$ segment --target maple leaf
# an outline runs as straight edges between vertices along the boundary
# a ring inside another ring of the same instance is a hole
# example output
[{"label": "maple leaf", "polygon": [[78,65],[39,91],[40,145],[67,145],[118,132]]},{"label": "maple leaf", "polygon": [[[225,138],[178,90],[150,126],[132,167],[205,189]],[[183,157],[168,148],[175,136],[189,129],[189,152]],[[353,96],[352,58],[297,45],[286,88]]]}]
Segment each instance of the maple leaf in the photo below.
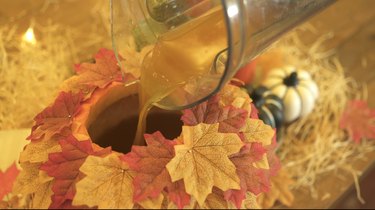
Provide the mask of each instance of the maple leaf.
[{"label": "maple leaf", "polygon": [[219,102],[219,97],[216,95],[206,101],[201,103],[190,109],[187,109],[183,110],[183,115],[182,115],[181,119],[185,124],[190,126],[194,126],[200,123],[204,123],[211,124],[216,123],[217,120],[219,116],[219,109],[220,111]]},{"label": "maple leaf", "polygon": [[228,156],[239,151],[243,144],[237,134],[229,133],[218,133],[219,124],[204,124],[202,123],[196,126],[183,126],[182,133],[184,144],[174,146],[176,155],[166,166],[173,181],[183,179],[187,193],[194,196],[201,205],[209,193],[210,195],[213,185],[223,190],[234,189],[239,189],[239,185],[240,181],[236,173],[236,169],[233,163],[229,160]]},{"label": "maple leaf", "polygon": [[269,125],[264,124],[262,120],[256,119],[247,118],[245,122],[246,122],[245,126],[242,129],[242,135],[241,135],[244,142],[250,143],[255,142],[260,142],[265,146],[270,145],[274,136],[275,132]]},{"label": "maple leaf", "polygon": [[231,201],[235,204],[237,208],[241,208],[242,202],[246,196],[246,192],[249,191],[257,195],[261,193],[269,190],[270,186],[269,175],[266,170],[258,168],[253,164],[261,160],[263,156],[267,151],[260,143],[250,143],[241,148],[240,152],[236,154],[230,156],[230,159],[236,167],[236,171],[240,179],[241,190],[230,190],[225,192],[225,198]]},{"label": "maple leaf", "polygon": [[187,205],[190,204],[190,195],[186,193],[184,182],[181,180],[174,182],[169,185],[168,185],[167,189],[168,195],[169,200],[171,200],[175,205],[176,203],[177,208],[181,209]]},{"label": "maple leaf", "polygon": [[14,162],[8,169],[4,171],[5,172],[0,171],[0,202],[4,197],[5,195],[9,194],[12,190],[13,185],[20,171],[17,168],[16,164]]},{"label": "maple leaf", "polygon": [[148,197],[155,198],[160,195],[160,194],[166,186],[170,189],[172,200],[176,202],[176,205],[180,208],[184,207],[182,205],[189,203],[189,196],[186,194],[178,194],[182,192],[176,192],[177,189],[172,182],[169,174],[165,166],[175,155],[174,148],[176,142],[165,139],[163,135],[159,132],[155,132],[154,134],[145,134],[145,138],[148,146],[133,146],[131,152],[122,157],[122,160],[126,161],[131,169],[137,172],[133,182],[134,188],[134,202],[140,202]]},{"label": "maple leaf", "polygon": [[81,80],[79,75],[76,75],[69,78],[63,82],[60,88],[61,91],[69,92],[70,91],[74,93],[78,93],[80,92],[84,95],[83,100],[84,101],[85,101],[90,98],[91,98],[91,96],[96,89],[97,87],[93,85],[81,83],[80,79]]},{"label": "maple leaf", "polygon": [[92,155],[97,155],[97,156],[109,154],[111,152],[110,148],[105,149],[98,151],[94,151],[92,145],[91,140],[82,141],[78,141],[72,134],[65,139],[60,140],[59,143],[62,149],[62,152],[52,153],[49,154],[49,160],[45,163],[41,165],[40,169],[46,171],[49,176],[55,178],[54,183],[52,189],[54,193],[52,197],[52,203],[50,208],[58,208],[68,200],[72,200],[75,194],[75,183],[78,181],[80,172],[79,173],[79,169],[84,162],[87,156]]},{"label": "maple leaf", "polygon": [[39,178],[39,168],[41,164],[39,163],[21,162],[20,164],[22,169],[20,173],[17,178],[16,182],[14,184],[13,189],[13,193],[16,194],[23,194],[25,195],[34,193],[38,186],[41,184]]},{"label": "maple leaf", "polygon": [[294,196],[291,190],[290,189],[291,185],[295,183],[294,182],[290,177],[289,173],[284,169],[281,169],[277,175],[273,177],[271,177],[271,184],[272,186],[268,192],[260,194],[258,198],[258,202],[262,208],[266,209],[270,209],[274,204],[278,199],[283,205],[290,207],[292,204],[294,200]]},{"label": "maple leaf", "polygon": [[230,207],[228,204],[228,203],[224,198],[223,192],[219,189],[213,186],[212,193],[208,195],[203,205],[201,205],[201,208],[208,209],[229,209]]},{"label": "maple leaf", "polygon": [[[137,203],[143,208],[146,209],[161,209],[164,198],[163,194],[159,194],[156,198],[150,198],[143,200],[140,202]],[[137,208],[135,209],[140,209],[138,208]]]},{"label": "maple leaf", "polygon": [[190,109],[184,110],[181,119],[185,125],[194,126],[200,123],[204,123],[209,124],[219,123],[219,132],[230,133],[237,133],[244,125],[248,114],[246,110],[234,107],[230,105],[225,107],[221,108],[219,104],[219,96],[213,96],[208,100]]},{"label": "maple leaf", "polygon": [[78,79],[77,84],[83,84],[89,86],[87,87],[93,86],[101,88],[105,87],[111,83],[117,81],[119,82],[124,81],[128,81],[134,77],[130,74],[124,74],[124,78],[119,66],[117,60],[113,51],[104,48],[99,50],[99,51],[95,56],[95,63],[84,63],[76,66],[76,71],[79,75]]},{"label": "maple leaf", "polygon": [[251,109],[250,118],[255,119],[259,119],[258,112],[258,111],[254,104],[252,102],[251,105]]},{"label": "maple leaf", "polygon": [[258,202],[257,201],[257,197],[253,194],[249,192],[247,192],[246,195],[246,197],[243,203],[243,207],[242,205],[241,209],[261,209],[261,208]]},{"label": "maple leaf", "polygon": [[50,182],[47,182],[38,186],[35,191],[34,196],[32,200],[32,204],[31,208],[34,209],[46,209],[50,206],[51,202],[51,197],[53,193],[52,188],[52,181],[48,181]]},{"label": "maple leaf", "polygon": [[222,90],[217,94],[220,98],[220,103],[221,103],[227,106],[230,105],[235,106],[233,107],[240,108],[246,110],[249,115],[252,112],[251,105],[252,100],[251,99],[246,91],[242,90],[242,88],[232,85],[225,85]]},{"label": "maple leaf", "polygon": [[137,78],[139,78],[141,73],[141,69],[144,57],[146,56],[146,54],[150,52],[154,46],[153,45],[149,45],[142,48],[143,49],[139,52],[136,51],[130,48],[126,49],[121,53],[121,57],[123,57],[123,59],[121,62],[124,67],[126,70],[126,72],[128,72],[135,76]]},{"label": "maple leaf", "polygon": [[27,209],[28,205],[27,201],[28,201],[27,199],[20,195],[13,195],[8,197],[10,198],[5,200],[0,200],[0,209]]},{"label": "maple leaf", "polygon": [[[278,173],[281,168],[281,164],[280,160],[277,156],[276,154],[276,150],[278,146],[276,138],[278,136],[276,135],[275,134],[270,145],[265,146],[265,148],[267,151],[267,160],[269,164],[269,170],[268,172],[270,176],[277,176]],[[276,134],[276,131],[275,132]]]},{"label": "maple leaf", "polygon": [[26,139],[33,140],[38,140],[44,136],[48,139],[52,137],[57,134],[60,134],[65,128],[69,128],[71,125],[74,117],[79,113],[80,109],[80,102],[82,101],[83,97],[82,93],[74,94],[71,92],[61,92],[55,101],[52,106],[46,108],[34,118],[35,124],[32,129],[32,134]]},{"label": "maple leaf", "polygon": [[368,107],[367,102],[362,100],[352,100],[354,101],[349,101],[346,108],[342,114],[340,121],[340,129],[344,129],[348,132],[350,137],[358,144],[362,138],[372,139],[375,138],[375,110]]},{"label": "maple leaf", "polygon": [[25,162],[21,164],[22,170],[17,179],[14,185],[13,190],[13,194],[21,194],[25,197],[29,195],[32,195],[31,205],[30,208],[44,209],[48,208],[51,202],[51,197],[53,193],[51,187],[52,189],[52,178],[47,175],[39,170],[41,163],[33,163]]},{"label": "maple leaf", "polygon": [[82,205],[86,205],[90,207],[94,207],[110,209],[117,208],[123,208],[128,209],[133,207],[133,188],[132,184],[134,175],[134,172],[130,170],[128,164],[120,159],[117,153],[113,153],[105,157],[88,156],[79,171],[87,175],[76,184],[76,194],[74,197],[72,204],[76,206]]},{"label": "maple leaf", "polygon": [[59,144],[58,145],[58,140],[54,138],[48,139],[44,138],[39,141],[33,141],[29,143],[21,153],[20,156],[20,162],[23,163],[23,162],[38,163],[44,162],[48,160],[48,154],[50,153],[57,152],[61,151],[61,148]]},{"label": "maple leaf", "polygon": [[247,117],[248,114],[246,110],[240,109],[233,106],[226,106],[228,107],[224,107],[220,114],[218,121],[219,123],[219,132],[231,132],[236,133],[245,125],[245,121]]}]

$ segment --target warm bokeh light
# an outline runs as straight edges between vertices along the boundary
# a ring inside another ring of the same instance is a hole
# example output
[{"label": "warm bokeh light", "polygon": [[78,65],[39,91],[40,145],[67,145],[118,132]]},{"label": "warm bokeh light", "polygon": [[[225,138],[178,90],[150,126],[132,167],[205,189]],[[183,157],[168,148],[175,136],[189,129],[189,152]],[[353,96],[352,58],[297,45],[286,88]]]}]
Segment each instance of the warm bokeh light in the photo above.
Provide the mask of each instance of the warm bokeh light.
[{"label": "warm bokeh light", "polygon": [[37,44],[36,43],[36,39],[34,33],[34,31],[32,27],[29,27],[27,31],[25,33],[22,38],[24,41],[33,45]]}]

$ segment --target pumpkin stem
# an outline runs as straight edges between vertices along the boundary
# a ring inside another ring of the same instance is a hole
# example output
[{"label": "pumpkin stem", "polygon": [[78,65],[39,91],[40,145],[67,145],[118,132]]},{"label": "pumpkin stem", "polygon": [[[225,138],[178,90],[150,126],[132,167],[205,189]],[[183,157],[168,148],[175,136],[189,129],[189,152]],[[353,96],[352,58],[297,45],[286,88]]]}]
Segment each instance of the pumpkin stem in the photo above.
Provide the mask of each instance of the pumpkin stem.
[{"label": "pumpkin stem", "polygon": [[298,77],[298,76],[297,72],[294,72],[292,73],[287,77],[283,80],[283,83],[287,86],[297,86],[299,82]]}]

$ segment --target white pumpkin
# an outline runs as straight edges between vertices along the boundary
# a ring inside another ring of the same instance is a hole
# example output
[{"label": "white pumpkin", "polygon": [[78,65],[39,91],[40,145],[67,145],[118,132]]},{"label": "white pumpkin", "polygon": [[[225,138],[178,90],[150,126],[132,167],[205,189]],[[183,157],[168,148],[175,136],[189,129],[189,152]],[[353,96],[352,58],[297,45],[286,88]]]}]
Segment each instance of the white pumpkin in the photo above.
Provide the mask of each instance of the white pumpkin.
[{"label": "white pumpkin", "polygon": [[293,121],[300,117],[306,116],[308,114],[313,110],[316,100],[318,96],[319,92],[318,88],[316,84],[311,78],[310,74],[306,71],[297,69],[292,66],[286,66],[282,68],[276,68],[270,71],[266,78],[262,84],[268,88],[276,95],[282,99],[284,103],[284,120],[288,123]]}]

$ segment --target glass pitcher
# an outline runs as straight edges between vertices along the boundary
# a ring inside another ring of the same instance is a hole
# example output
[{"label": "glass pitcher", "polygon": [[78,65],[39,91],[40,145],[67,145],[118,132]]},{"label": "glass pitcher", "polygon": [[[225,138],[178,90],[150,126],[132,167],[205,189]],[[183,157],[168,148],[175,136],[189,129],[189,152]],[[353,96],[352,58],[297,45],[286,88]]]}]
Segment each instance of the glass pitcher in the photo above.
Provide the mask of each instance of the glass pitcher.
[{"label": "glass pitcher", "polygon": [[283,34],[319,11],[331,4],[335,0],[111,0],[111,24],[113,47],[116,53],[121,54],[122,50],[131,48],[139,52],[151,45],[155,44],[159,38],[207,14],[214,9],[220,8],[223,14],[226,30],[225,36],[227,41],[226,45],[219,50],[213,58],[211,66],[205,73],[187,82],[170,93],[154,105],[164,109],[173,110],[185,109],[200,103],[219,91],[235,74],[237,70],[258,55]]}]

